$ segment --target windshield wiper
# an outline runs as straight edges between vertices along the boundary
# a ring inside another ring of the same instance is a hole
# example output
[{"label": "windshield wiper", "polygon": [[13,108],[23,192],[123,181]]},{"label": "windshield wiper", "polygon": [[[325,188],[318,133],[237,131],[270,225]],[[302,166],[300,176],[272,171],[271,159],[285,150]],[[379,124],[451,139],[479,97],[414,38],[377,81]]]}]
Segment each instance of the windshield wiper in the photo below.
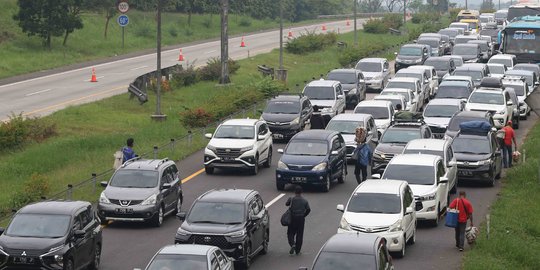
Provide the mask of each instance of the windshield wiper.
[{"label": "windshield wiper", "polygon": [[456,153],[471,154],[480,154],[480,153],[468,151],[455,151]]},{"label": "windshield wiper", "polygon": [[394,144],[404,144],[404,142],[398,141],[383,141],[383,143]]},{"label": "windshield wiper", "polygon": [[200,221],[191,221],[191,223],[202,223],[217,224],[224,224],[223,222],[219,222],[207,220],[202,220]]},{"label": "windshield wiper", "polygon": [[366,210],[366,211],[357,212],[360,213],[385,213],[381,211],[370,210]]}]

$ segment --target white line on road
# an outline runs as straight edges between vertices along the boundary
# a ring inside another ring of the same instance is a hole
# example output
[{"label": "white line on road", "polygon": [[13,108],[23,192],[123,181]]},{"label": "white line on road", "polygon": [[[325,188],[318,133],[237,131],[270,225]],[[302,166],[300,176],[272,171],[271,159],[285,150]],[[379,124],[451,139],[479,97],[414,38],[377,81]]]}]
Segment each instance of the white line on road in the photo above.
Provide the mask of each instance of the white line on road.
[{"label": "white line on road", "polygon": [[133,71],[136,70],[148,67],[149,66],[146,65],[142,66],[130,69],[131,70]]},{"label": "white line on road", "polygon": [[31,93],[24,95],[27,97],[32,96],[38,94],[44,93],[52,90],[52,88],[48,88],[50,89],[46,89]]},{"label": "white line on road", "polygon": [[265,205],[266,208],[268,208],[284,196],[285,196],[285,193],[282,193],[276,197]]},{"label": "white line on road", "polygon": [[[100,76],[96,77],[96,79],[100,79],[106,77],[104,76]],[[90,82],[91,80],[92,79],[89,79],[85,80],[82,81],[86,82]]]},{"label": "white line on road", "polygon": [[216,52],[218,50],[211,50],[206,52],[203,54],[208,54]]}]

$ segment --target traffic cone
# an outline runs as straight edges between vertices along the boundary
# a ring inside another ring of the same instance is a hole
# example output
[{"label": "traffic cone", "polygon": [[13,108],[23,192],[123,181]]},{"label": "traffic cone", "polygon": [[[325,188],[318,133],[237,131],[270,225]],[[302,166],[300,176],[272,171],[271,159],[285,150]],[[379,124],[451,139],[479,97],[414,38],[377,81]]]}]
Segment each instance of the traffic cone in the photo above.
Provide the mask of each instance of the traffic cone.
[{"label": "traffic cone", "polygon": [[92,68],[92,73],[90,82],[97,82],[96,74],[95,72],[95,68]]},{"label": "traffic cone", "polygon": [[244,42],[244,37],[242,37],[240,47],[246,47],[245,40]]},{"label": "traffic cone", "polygon": [[323,24],[322,27],[322,31],[326,31],[327,29],[325,24]]},{"label": "traffic cone", "polygon": [[346,24],[346,26],[350,26],[350,21],[351,20],[347,19]]},{"label": "traffic cone", "polygon": [[293,36],[293,34],[291,30],[289,30],[288,34],[288,38],[292,38]]},{"label": "traffic cone", "polygon": [[184,61],[184,58],[181,47],[179,50],[179,54],[178,61]]}]

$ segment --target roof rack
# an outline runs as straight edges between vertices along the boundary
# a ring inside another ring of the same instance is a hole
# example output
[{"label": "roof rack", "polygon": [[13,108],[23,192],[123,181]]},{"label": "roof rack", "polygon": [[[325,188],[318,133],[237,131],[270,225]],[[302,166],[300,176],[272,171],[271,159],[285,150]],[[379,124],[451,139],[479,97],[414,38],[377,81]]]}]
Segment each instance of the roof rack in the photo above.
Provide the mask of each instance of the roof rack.
[{"label": "roof rack", "polygon": [[170,160],[167,158],[163,158],[165,159],[160,160],[158,163],[155,167],[156,170],[164,163]]},{"label": "roof rack", "polygon": [[141,157],[139,156],[137,156],[133,158],[128,160],[127,161],[123,163],[121,167],[124,168],[128,165],[134,162],[135,161],[137,161],[141,159]]},{"label": "roof rack", "polygon": [[524,81],[526,80],[525,76],[519,75],[504,75],[502,79],[503,80],[519,80]]}]

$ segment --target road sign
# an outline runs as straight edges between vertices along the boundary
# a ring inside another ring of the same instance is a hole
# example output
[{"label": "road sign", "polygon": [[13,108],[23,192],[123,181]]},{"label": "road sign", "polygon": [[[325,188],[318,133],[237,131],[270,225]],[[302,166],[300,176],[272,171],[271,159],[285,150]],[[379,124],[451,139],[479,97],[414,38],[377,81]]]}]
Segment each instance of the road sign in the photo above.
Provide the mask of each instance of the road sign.
[{"label": "road sign", "polygon": [[128,12],[129,8],[129,4],[125,1],[122,1],[118,2],[117,8],[120,13],[124,13],[123,14]]},{"label": "road sign", "polygon": [[119,16],[118,15],[117,21],[120,26],[123,27],[127,26],[129,23],[129,19],[127,15],[123,14]]}]

